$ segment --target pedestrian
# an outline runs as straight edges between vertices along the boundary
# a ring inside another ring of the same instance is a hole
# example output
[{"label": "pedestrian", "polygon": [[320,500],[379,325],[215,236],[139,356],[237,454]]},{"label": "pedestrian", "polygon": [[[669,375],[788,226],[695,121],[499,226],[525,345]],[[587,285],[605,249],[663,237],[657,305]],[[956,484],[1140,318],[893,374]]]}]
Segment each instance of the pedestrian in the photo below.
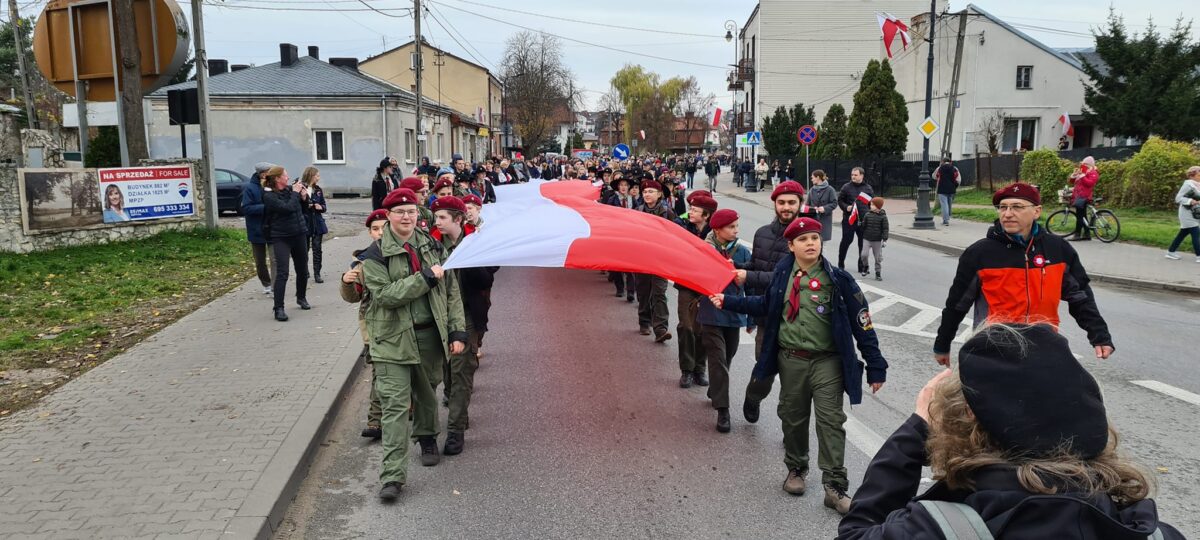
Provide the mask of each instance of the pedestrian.
[{"label": "pedestrian", "polygon": [[[766,294],[742,297],[717,294],[710,297],[714,305],[727,310],[766,318],[762,353],[758,356],[753,377],[768,380],[778,373],[780,380],[779,416],[783,427],[787,475],[783,484],[784,492],[801,496],[806,490],[805,477],[809,467],[809,417],[815,413],[819,466],[824,488],[824,505],[844,515],[848,512],[850,504],[848,473],[844,465],[846,415],[843,409],[843,394],[848,395],[851,406],[861,403],[864,360],[867,382],[874,394],[884,385],[888,365],[880,351],[866,300],[851,274],[832,266],[821,254],[820,222],[803,216],[793,221],[784,232],[791,254],[780,261],[776,267]],[[864,357],[860,361],[855,345]]]},{"label": "pedestrian", "polygon": [[810,188],[807,195],[807,203],[815,217],[822,225],[822,237],[823,243],[831,241],[833,228],[832,224],[833,212],[838,205],[837,201],[838,195],[837,191],[828,183],[826,173],[820,169],[812,170],[810,178]]},{"label": "pedestrian", "polygon": [[1059,304],[1065,300],[1069,306],[1069,312],[1086,332],[1097,358],[1106,359],[1114,352],[1113,341],[1105,321],[1099,312],[1087,273],[1072,246],[1056,235],[1048,234],[1038,223],[1042,210],[1040,193],[1032,185],[1017,182],[995,192],[992,199],[1000,217],[989,229],[985,238],[975,242],[961,254],[955,276],[949,292],[933,348],[935,360],[942,365],[949,365],[950,344],[959,332],[958,328],[970,308],[975,307],[975,326],[986,323],[1038,324],[1047,323],[1057,328],[1059,321]]},{"label": "pedestrian", "polygon": [[1100,178],[1093,156],[1087,156],[1081,162],[1079,169],[1070,175],[1069,182],[1072,187],[1072,204],[1075,215],[1075,227],[1073,235],[1068,239],[1074,241],[1091,241],[1091,235],[1090,230],[1085,222],[1087,206],[1091,203],[1095,186]]},{"label": "pedestrian", "polygon": [[436,201],[436,198],[451,196],[453,196],[454,182],[452,174],[448,172],[439,176],[433,187],[432,192],[434,198],[430,200],[430,205],[432,208],[432,202]]},{"label": "pedestrian", "polygon": [[952,207],[957,189],[961,183],[961,175],[959,170],[949,158],[943,158],[941,165],[934,171],[934,178],[936,182],[936,191],[941,212],[943,226],[949,226],[952,212]]},{"label": "pedestrian", "polygon": [[757,192],[758,190],[763,188],[764,183],[769,182],[769,167],[765,159],[766,158],[760,158],[757,164],[754,168],[754,172],[753,183],[747,187],[747,192]]},{"label": "pedestrian", "polygon": [[715,191],[717,177],[720,172],[720,165],[717,159],[711,158],[706,160],[704,168],[708,181],[707,189],[710,191]]},{"label": "pedestrian", "polygon": [[267,295],[274,293],[272,288],[275,272],[274,254],[268,239],[263,232],[264,206],[263,200],[264,190],[261,175],[275,166],[267,162],[259,162],[254,166],[255,171],[243,187],[240,207],[244,216],[247,238],[251,245],[257,276],[263,288],[262,292]]},{"label": "pedestrian", "polygon": [[[761,295],[766,294],[776,267],[789,254],[790,248],[784,234],[788,226],[798,217],[805,189],[796,181],[782,183],[773,190],[771,198],[775,208],[775,219],[770,223],[759,228],[754,234],[751,263],[747,269],[737,272],[736,280],[744,280],[746,295]],[[760,402],[770,394],[774,379],[757,379],[752,376],[747,385],[743,407],[744,418],[750,423],[756,423],[760,415]],[[755,357],[759,356],[763,348],[764,332],[756,331],[755,348]],[[762,330],[766,323],[765,317],[755,317],[751,325]]]},{"label": "pedestrian", "polygon": [[[370,303],[370,296],[362,282],[362,262],[366,249],[354,251],[350,267],[341,277],[339,293],[346,302],[359,304],[358,317],[359,328],[363,341],[363,348],[359,358],[371,368],[371,386],[367,422],[367,426],[361,432],[361,437],[378,440],[382,437],[381,422],[382,411],[375,385],[375,371],[369,348],[370,341],[365,316]],[[372,243],[379,241],[388,223],[387,210],[379,209],[372,212],[365,221]]]},{"label": "pedestrian", "polygon": [[[717,309],[708,298],[698,295],[697,319],[701,341],[701,350],[711,376],[711,382],[707,394],[712,406],[717,411],[716,430],[721,433],[728,433],[731,429],[729,409],[730,367],[738,348],[740,330],[748,325],[747,317],[741,314]],[[744,270],[750,265],[751,251],[738,242],[739,215],[733,209],[720,209],[713,213],[710,223],[712,231],[705,236],[705,241],[712,246],[729,261],[734,268]],[[726,286],[722,293],[728,297],[743,296],[744,273],[739,273],[737,277]]]},{"label": "pedestrian", "polygon": [[[1184,539],[1182,532],[1160,520],[1152,495],[1153,480],[1144,469],[1120,452],[1118,431],[1108,418],[1103,395],[1094,377],[1073,356],[1067,341],[1050,325],[1016,326],[987,326],[961,347],[958,369],[940,371],[917,395],[915,413],[886,440],[869,465],[847,515],[840,522],[837,539],[927,538]],[[926,487],[922,467],[931,467],[933,484]]]},{"label": "pedestrian", "polygon": [[303,207],[306,227],[308,233],[307,242],[308,250],[311,254],[313,273],[313,279],[315,283],[324,283],[323,277],[321,273],[323,256],[322,247],[323,236],[329,233],[324,217],[327,210],[326,201],[322,189],[319,185],[320,179],[320,172],[316,167],[310,166],[303,171],[300,182],[306,191],[307,197],[306,202]]},{"label": "pedestrian", "polygon": [[382,201],[390,191],[396,188],[398,184],[395,184],[393,174],[394,169],[390,158],[384,158],[380,163],[371,184],[372,210],[379,209],[382,205]]},{"label": "pedestrian", "polygon": [[[875,265],[875,281],[882,281],[881,270],[883,258],[883,249],[888,238],[889,226],[887,215],[883,209],[884,201],[883,197],[873,197],[870,209],[863,217],[863,237],[867,244],[866,248],[861,251],[859,267],[863,269],[869,268],[869,262],[868,257],[873,254]],[[862,277],[866,278],[867,272],[861,272]]]},{"label": "pedestrian", "polygon": [[685,163],[684,171],[686,175],[686,187],[689,191],[694,188],[694,180],[697,170],[697,163],[695,158],[691,156],[684,157]]},{"label": "pedestrian", "polygon": [[[417,195],[409,189],[401,188],[389,193],[383,204],[388,211],[389,225],[378,242],[365,252],[362,277],[371,300],[366,316],[371,343],[370,352],[376,371],[375,387],[381,402],[383,441],[380,500],[391,502],[397,498],[406,480],[410,434],[416,438],[421,450],[421,465],[433,466],[441,461],[436,439],[438,432],[436,386],[442,376],[442,366],[450,355],[462,353],[468,340],[459,287],[454,274],[443,271],[444,247],[417,227],[419,205]],[[411,424],[409,418],[410,407],[413,412]]]},{"label": "pedestrian", "polygon": [[797,171],[792,159],[788,159],[781,181],[786,180],[797,180]]},{"label": "pedestrian", "polygon": [[[657,343],[663,343],[673,337],[668,330],[669,314],[666,298],[667,280],[659,276],[650,274],[637,274],[637,288],[639,331],[641,335],[650,335],[652,329]],[[675,223],[680,222],[674,211],[668,207],[663,196],[663,185],[651,178],[644,177],[641,188],[643,201],[635,210],[653,215]]]},{"label": "pedestrian", "polygon": [[430,196],[430,189],[426,180],[419,177],[407,177],[401,181],[399,187],[412,190],[421,202],[417,205],[419,215],[417,221],[417,227],[424,232],[430,232],[434,224],[434,220],[433,213],[428,207]]},{"label": "pedestrian", "polygon": [[274,301],[273,306],[275,320],[282,322],[289,320],[284,308],[284,296],[289,275],[288,264],[290,258],[296,274],[296,303],[303,310],[312,309],[306,298],[306,288],[308,276],[307,245],[308,232],[305,225],[303,207],[307,202],[307,192],[301,183],[289,184],[288,172],[282,167],[277,165],[272,167],[263,174],[264,236],[270,239],[276,265],[273,286]]},{"label": "pedestrian", "polygon": [[1200,264],[1200,166],[1191,166],[1186,173],[1187,177],[1176,196],[1175,201],[1178,206],[1178,217],[1180,224],[1180,231],[1170,245],[1165,258],[1177,260],[1180,258],[1176,251],[1186,237],[1190,235],[1194,252],[1196,256],[1196,262]]},{"label": "pedestrian", "polygon": [[[679,339],[678,356],[681,375],[679,386],[686,389],[695,384],[699,386],[709,386],[709,381],[706,375],[706,355],[702,341],[702,334],[698,321],[699,304],[703,295],[678,283],[674,283],[677,293],[677,335]],[[717,203],[711,196],[698,191],[688,196],[687,201],[690,206],[682,225],[691,234],[702,240],[707,239],[711,233],[709,222],[712,215],[719,210]]]},{"label": "pedestrian", "polygon": [[430,159],[427,155],[421,158],[420,164],[415,173],[417,176],[423,175],[429,177],[434,177],[438,171],[437,167],[430,163]]},{"label": "pedestrian", "polygon": [[737,187],[742,187],[748,184],[754,173],[755,168],[753,163],[749,158],[745,158],[738,169],[739,174],[735,174],[736,182]]},{"label": "pedestrian", "polygon": [[[844,270],[845,261],[850,247],[856,236],[858,245],[856,259],[860,261],[863,244],[862,229],[858,219],[869,210],[870,201],[873,196],[873,188],[865,182],[865,173],[863,167],[854,167],[851,172],[851,181],[843,186],[839,192],[838,205],[842,212],[842,234],[839,246],[838,267]],[[865,272],[860,265],[859,272]]]},{"label": "pedestrian", "polygon": [[484,204],[480,196],[470,193],[462,197],[463,202],[466,207],[466,213],[467,223],[471,224],[477,231],[482,224],[481,211]]}]

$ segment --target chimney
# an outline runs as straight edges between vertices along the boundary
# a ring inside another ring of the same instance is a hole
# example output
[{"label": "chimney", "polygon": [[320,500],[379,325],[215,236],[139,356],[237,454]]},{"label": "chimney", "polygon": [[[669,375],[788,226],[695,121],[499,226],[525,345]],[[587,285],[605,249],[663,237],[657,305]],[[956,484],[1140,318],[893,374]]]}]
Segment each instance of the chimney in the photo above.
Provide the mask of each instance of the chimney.
[{"label": "chimney", "polygon": [[244,64],[235,64],[230,66],[230,71],[233,72],[241,71],[242,70],[247,69],[251,66]]},{"label": "chimney", "polygon": [[298,59],[298,50],[296,45],[286,43],[282,43],[280,46],[281,67],[289,67],[297,63]]},{"label": "chimney", "polygon": [[356,72],[358,71],[358,62],[357,58],[348,58],[341,57],[337,58],[329,58],[329,64],[336,66],[349,69]]},{"label": "chimney", "polygon": [[307,48],[308,52],[308,56],[315,59],[319,59],[319,46],[308,46]]},{"label": "chimney", "polygon": [[216,59],[208,60],[208,65],[209,75],[212,76],[223,74],[229,72],[229,64],[227,60]]}]

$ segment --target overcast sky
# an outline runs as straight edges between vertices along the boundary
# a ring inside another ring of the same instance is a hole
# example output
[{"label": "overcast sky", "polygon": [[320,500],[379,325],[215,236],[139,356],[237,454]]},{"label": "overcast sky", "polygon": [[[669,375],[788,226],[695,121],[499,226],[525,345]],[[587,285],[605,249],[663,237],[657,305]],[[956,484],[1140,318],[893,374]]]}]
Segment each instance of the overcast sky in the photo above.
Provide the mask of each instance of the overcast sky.
[{"label": "overcast sky", "polygon": [[[663,77],[696,75],[706,91],[712,92],[726,109],[731,95],[726,89],[726,64],[733,62],[734,46],[724,40],[726,19],[742,25],[756,4],[756,0],[617,0],[580,2],[567,0],[426,0],[422,33],[436,46],[467,59],[475,58],[495,73],[507,37],[525,27],[563,36],[566,61],[585,90],[586,106],[594,106],[599,95],[608,89],[611,76],[626,63],[639,63]],[[278,61],[278,43],[289,42],[298,45],[302,54],[308,45],[319,45],[322,57],[353,56],[362,59],[413,39],[413,20],[405,10],[414,4],[408,0],[364,0],[389,15],[372,11],[359,0],[204,0],[230,7],[205,5],[205,24],[209,57],[237,63],[260,64]],[[1107,12],[1104,2],[1097,0],[977,0],[977,5],[1053,47],[1090,47],[1089,29],[1104,22]],[[1200,4],[1192,0],[1113,0],[1111,4],[1134,30],[1141,30],[1150,15],[1162,26],[1172,26],[1176,17],[1200,18]],[[26,15],[41,8],[45,0],[19,2]],[[865,20],[861,30],[865,36],[879,35],[875,20]],[[950,10],[960,10],[968,4],[951,0]],[[190,4],[179,2],[190,20]],[[8,18],[6,3],[0,17]]]}]

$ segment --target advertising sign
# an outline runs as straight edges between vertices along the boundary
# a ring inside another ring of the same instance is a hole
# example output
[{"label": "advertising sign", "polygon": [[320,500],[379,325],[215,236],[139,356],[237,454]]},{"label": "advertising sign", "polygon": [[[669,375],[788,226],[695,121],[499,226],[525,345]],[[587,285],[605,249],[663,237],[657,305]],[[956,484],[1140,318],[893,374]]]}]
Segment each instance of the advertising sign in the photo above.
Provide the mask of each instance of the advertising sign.
[{"label": "advertising sign", "polygon": [[194,191],[191,167],[186,165],[173,166],[97,169],[99,181],[100,198],[103,209],[103,222],[108,223],[176,217],[191,216],[195,214]]},{"label": "advertising sign", "polygon": [[595,151],[586,149],[573,149],[572,152],[572,156],[576,158],[585,159],[589,159],[595,156]]}]

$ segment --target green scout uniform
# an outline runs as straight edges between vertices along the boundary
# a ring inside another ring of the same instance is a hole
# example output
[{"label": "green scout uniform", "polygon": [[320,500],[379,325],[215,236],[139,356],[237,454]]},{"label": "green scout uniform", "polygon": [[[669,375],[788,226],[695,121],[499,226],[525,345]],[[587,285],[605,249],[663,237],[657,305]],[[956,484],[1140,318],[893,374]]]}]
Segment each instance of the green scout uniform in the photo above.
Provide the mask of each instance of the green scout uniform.
[{"label": "green scout uniform", "polygon": [[434,228],[435,220],[433,212],[425,204],[421,204],[416,206],[418,207],[418,213],[417,228],[429,234]]},{"label": "green scout uniform", "polygon": [[778,413],[784,430],[785,464],[790,469],[808,470],[810,412],[815,408],[816,428],[818,443],[818,465],[822,472],[822,483],[848,489],[848,478],[844,462],[845,443],[842,364],[833,338],[831,322],[832,303],[835,293],[833,281],[818,261],[801,280],[799,299],[800,308],[795,319],[788,322],[786,315],[788,311],[796,274],[803,272],[797,262],[793,267],[785,299],[778,339],[780,350],[778,359],[780,386]]},{"label": "green scout uniform", "polygon": [[[346,283],[339,279],[341,297],[348,303],[359,303],[358,320],[360,331],[364,344],[360,357],[372,370],[372,382],[370,394],[370,402],[367,424],[369,428],[379,428],[381,424],[382,411],[375,387],[375,370],[370,354],[369,345],[370,341],[365,319],[365,315],[370,303],[370,297],[362,283],[362,279],[360,274],[359,283]],[[351,270],[362,264],[357,257],[361,252],[355,252],[355,258],[351,264]]]},{"label": "green scout uniform", "polygon": [[[473,390],[474,375],[479,365],[479,360],[477,355],[479,339],[470,317],[465,317],[466,327],[469,338],[461,354],[450,355],[446,375],[446,392],[448,411],[447,428],[448,432],[463,433],[469,428],[469,418],[468,411]],[[462,235],[456,242],[445,236],[442,241],[448,257],[462,240]],[[457,278],[461,278],[461,270],[453,270]]]},{"label": "green scout uniform", "polygon": [[[380,482],[405,482],[410,436],[417,438],[437,436],[437,401],[434,389],[441,376],[450,341],[466,342],[465,319],[457,280],[452,272],[447,272],[440,281],[427,269],[444,262],[446,255],[443,247],[424,232],[415,231],[407,242],[400,242],[389,226],[380,241],[364,261],[364,281],[371,296],[371,302],[366,314],[371,353],[376,371],[375,387],[381,401],[384,456]],[[414,273],[405,244],[417,254],[420,270]],[[410,402],[414,414],[411,429],[408,420]]]},{"label": "green scout uniform", "polygon": [[707,356],[701,338],[702,327],[697,320],[700,302],[702,298],[701,294],[682,286],[677,286],[677,310],[679,321],[676,328],[679,340],[678,353],[680,371],[685,374],[690,373],[701,375],[706,374],[707,362]]}]

